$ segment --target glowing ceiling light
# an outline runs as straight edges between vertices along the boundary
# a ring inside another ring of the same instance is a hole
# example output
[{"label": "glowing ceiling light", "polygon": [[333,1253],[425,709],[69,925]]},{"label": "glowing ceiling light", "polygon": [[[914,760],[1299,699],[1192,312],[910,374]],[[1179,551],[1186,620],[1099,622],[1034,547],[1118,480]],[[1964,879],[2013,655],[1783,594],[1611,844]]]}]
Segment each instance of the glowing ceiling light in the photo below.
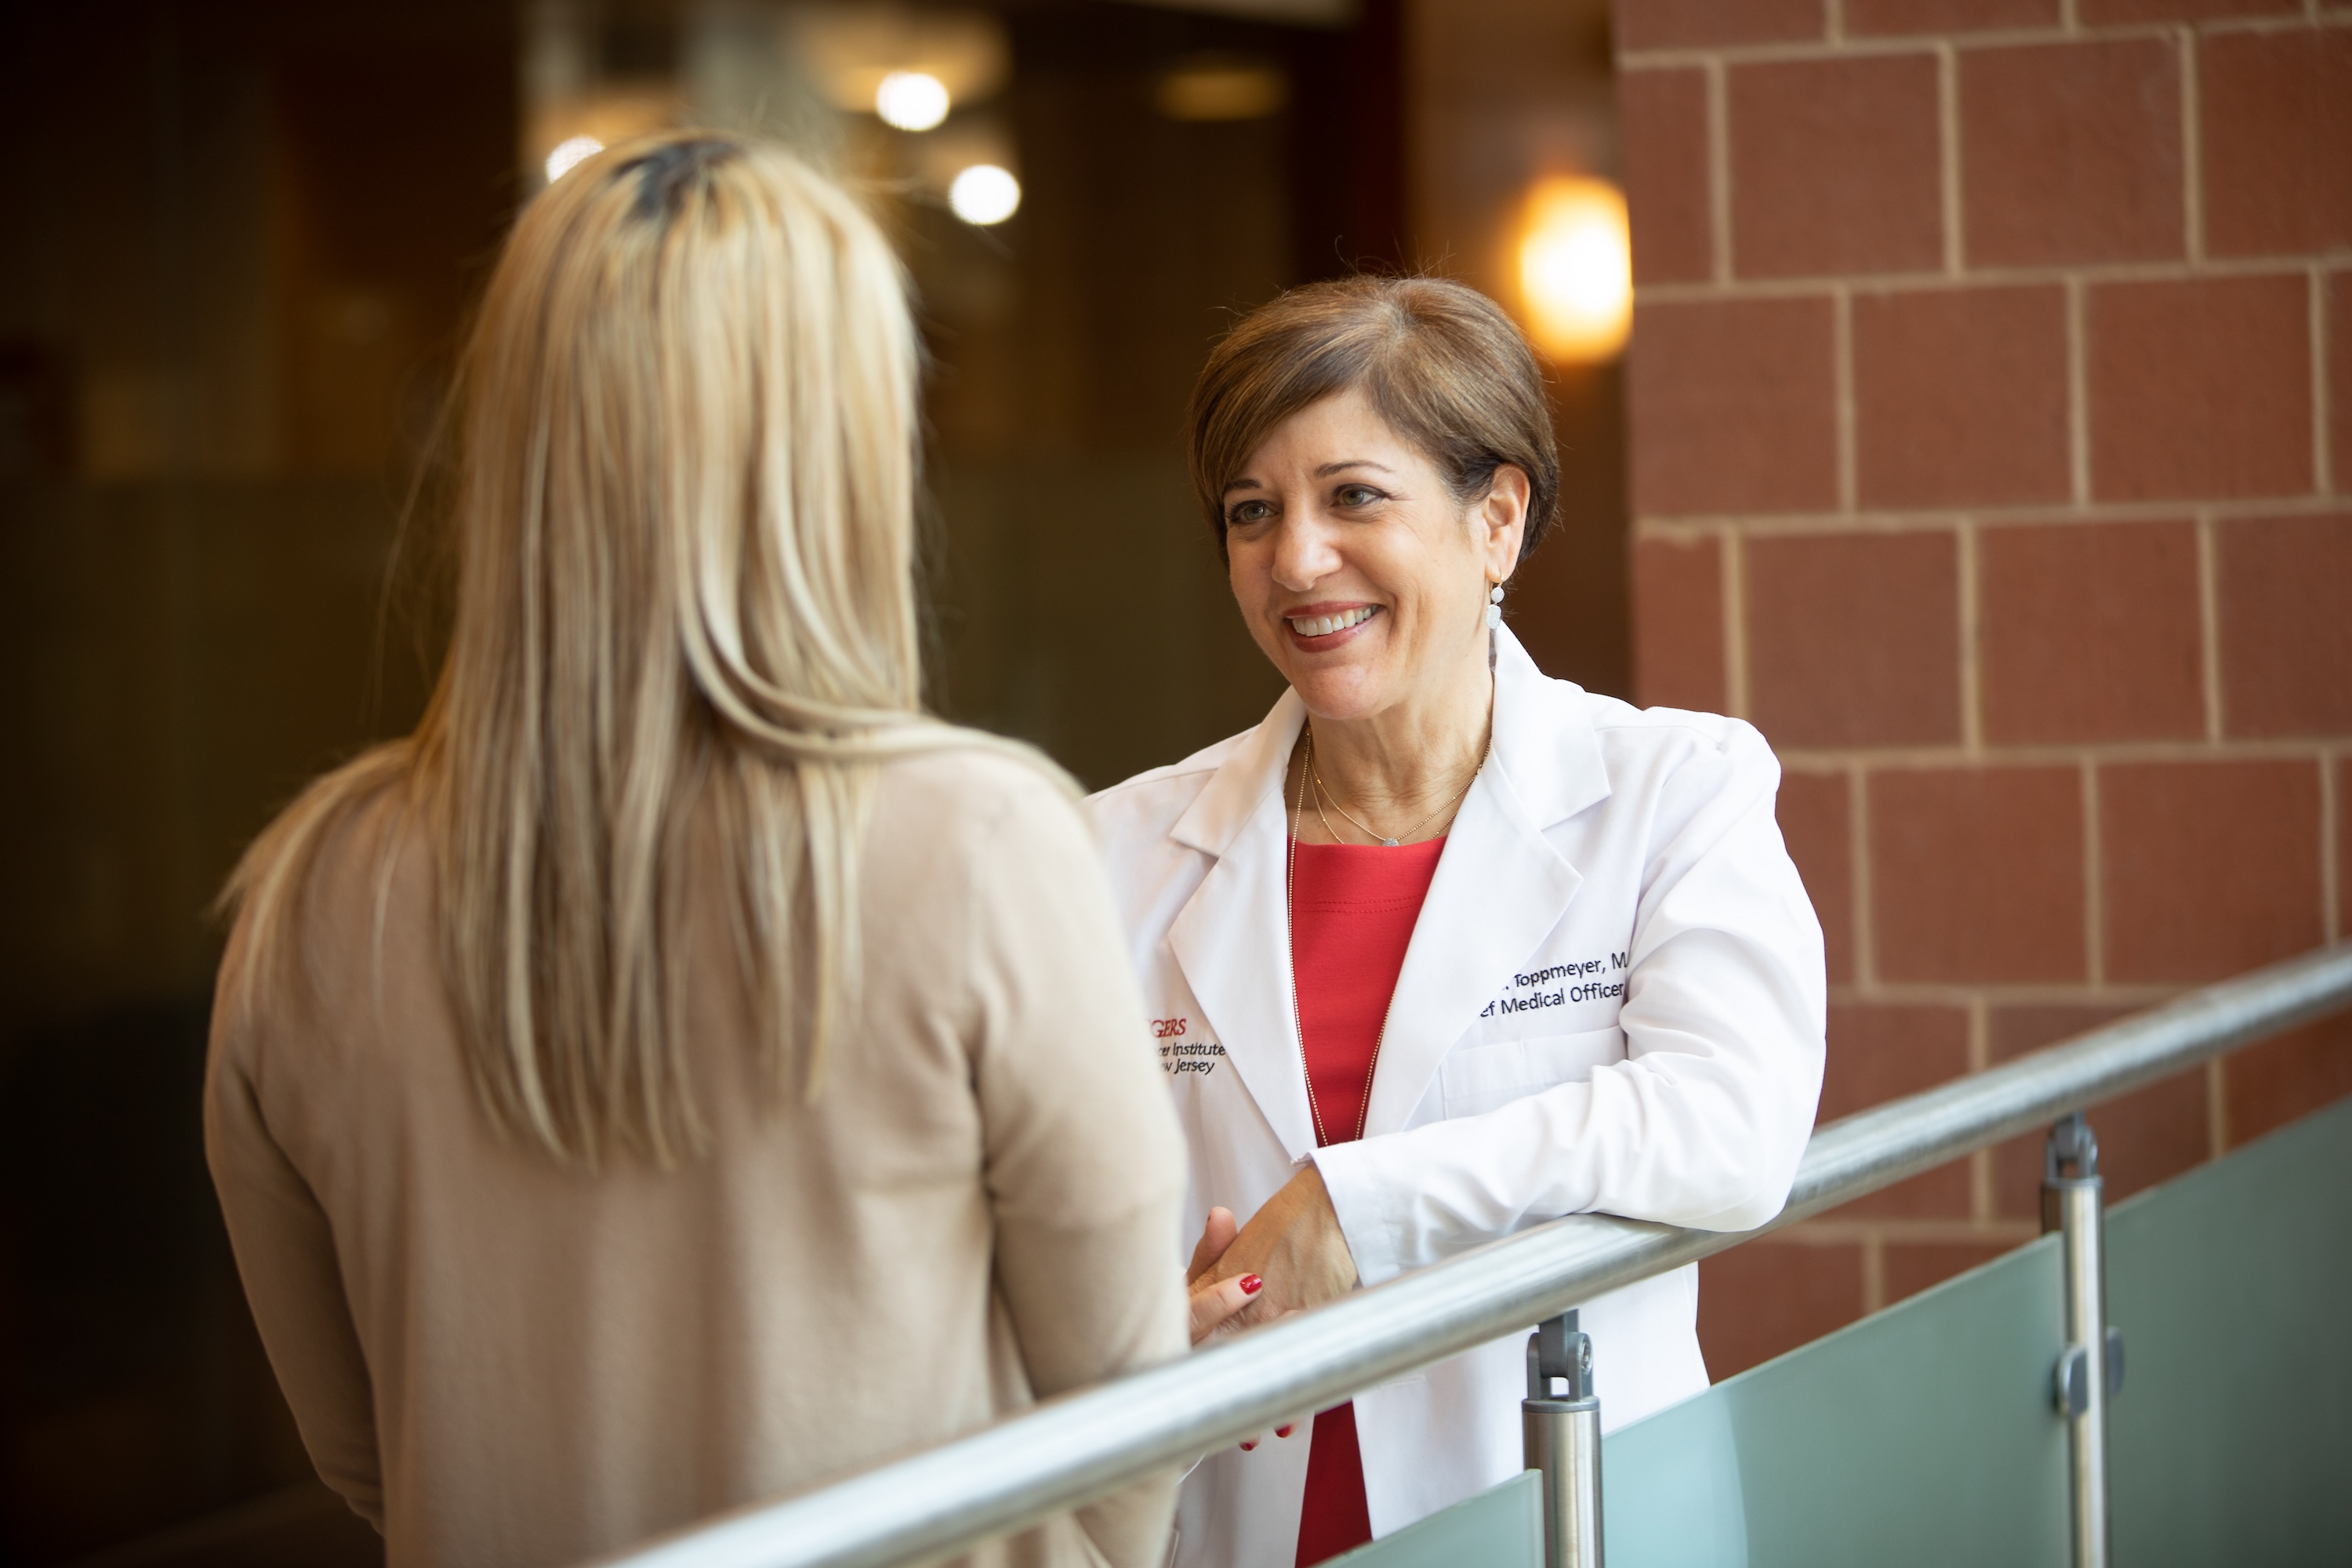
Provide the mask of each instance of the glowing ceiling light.
[{"label": "glowing ceiling light", "polygon": [[876,91],[876,112],[885,122],[898,129],[912,132],[927,131],[941,123],[949,112],[951,100],[947,89],[938,78],[922,72],[893,71],[884,77]]},{"label": "glowing ceiling light", "polygon": [[1604,180],[1557,176],[1541,181],[1529,192],[1518,256],[1519,282],[1529,332],[1538,348],[1559,362],[1592,362],[1609,359],[1622,350],[1630,331],[1633,300],[1629,231],[1624,200],[1618,189]]},{"label": "glowing ceiling light", "polygon": [[952,180],[949,194],[950,205],[958,217],[977,226],[998,224],[1012,216],[1021,204],[1022,189],[1016,178],[1003,167],[982,163],[965,168]]},{"label": "glowing ceiling light", "polygon": [[583,134],[566,139],[551,151],[545,161],[546,178],[551,184],[558,180],[578,164],[602,150],[604,144],[593,137]]}]

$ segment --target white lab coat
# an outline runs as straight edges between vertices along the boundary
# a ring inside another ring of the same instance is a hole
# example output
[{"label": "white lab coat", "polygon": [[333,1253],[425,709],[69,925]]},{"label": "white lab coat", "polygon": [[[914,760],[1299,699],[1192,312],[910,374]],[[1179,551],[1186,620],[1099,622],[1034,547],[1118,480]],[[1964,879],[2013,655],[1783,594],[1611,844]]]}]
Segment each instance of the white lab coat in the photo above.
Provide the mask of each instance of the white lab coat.
[{"label": "white lab coat", "polygon": [[[1306,1095],[1286,939],[1285,772],[1305,710],[1288,691],[1257,728],[1094,795],[1089,803],[1192,1157],[1190,1234],[1221,1204],[1244,1221],[1309,1158],[1318,1163],[1366,1285],[1562,1214],[1597,1212],[1727,1231],[1759,1226],[1781,1207],[1812,1122],[1823,1061],[1825,982],[1822,931],[1773,818],[1779,766],[1759,733],[1736,719],[1625,704],[1542,676],[1507,629],[1495,636],[1494,748],[1454,818],[1391,1000],[1362,1142],[1317,1149]],[[1525,1336],[1514,1333],[1354,1400],[1372,1529],[1381,1537],[1518,1472]],[[1192,1473],[1180,1500],[1175,1562],[1184,1568],[1291,1568],[1309,1444],[1298,1436],[1213,1454]],[[1584,1303],[1606,1428],[1621,1426],[1703,1390],[1695,1265]]]}]

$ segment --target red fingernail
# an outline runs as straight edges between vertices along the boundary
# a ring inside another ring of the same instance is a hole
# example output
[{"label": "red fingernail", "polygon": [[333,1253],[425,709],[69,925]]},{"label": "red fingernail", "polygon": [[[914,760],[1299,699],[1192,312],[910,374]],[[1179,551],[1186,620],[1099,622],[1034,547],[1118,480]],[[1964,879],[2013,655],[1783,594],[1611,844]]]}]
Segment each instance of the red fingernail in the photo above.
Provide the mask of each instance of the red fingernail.
[{"label": "red fingernail", "polygon": [[1253,1295],[1262,1289],[1264,1282],[1260,1277],[1254,1273],[1241,1278],[1240,1286],[1244,1293]]},{"label": "red fingernail", "polygon": [[1255,1441],[1242,1442],[1239,1446],[1243,1451],[1252,1451],[1256,1445]]},{"label": "red fingernail", "polygon": [[1296,1427],[1291,1425],[1286,1425],[1276,1428],[1276,1437],[1286,1438],[1292,1434]]}]

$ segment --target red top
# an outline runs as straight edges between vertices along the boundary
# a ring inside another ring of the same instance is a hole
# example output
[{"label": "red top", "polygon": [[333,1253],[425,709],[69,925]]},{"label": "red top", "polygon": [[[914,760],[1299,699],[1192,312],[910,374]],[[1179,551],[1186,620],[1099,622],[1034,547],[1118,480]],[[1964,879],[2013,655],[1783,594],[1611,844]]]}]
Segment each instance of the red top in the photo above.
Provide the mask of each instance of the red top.
[{"label": "red top", "polygon": [[[1442,838],[1398,847],[1296,845],[1292,895],[1292,960],[1304,1054],[1314,1106],[1319,1114],[1318,1143],[1352,1142],[1359,1136],[1385,1019],[1415,923],[1444,846]],[[1320,1413],[1314,1422],[1296,1562],[1299,1568],[1322,1562],[1372,1539],[1351,1404]]]}]

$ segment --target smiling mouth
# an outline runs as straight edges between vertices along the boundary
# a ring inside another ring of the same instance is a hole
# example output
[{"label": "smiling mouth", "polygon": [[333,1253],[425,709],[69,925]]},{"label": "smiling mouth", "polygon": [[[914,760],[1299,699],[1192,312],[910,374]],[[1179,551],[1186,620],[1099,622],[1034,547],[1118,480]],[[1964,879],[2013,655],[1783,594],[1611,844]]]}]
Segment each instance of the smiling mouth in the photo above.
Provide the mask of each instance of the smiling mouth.
[{"label": "smiling mouth", "polygon": [[1350,628],[1370,619],[1377,606],[1360,606],[1332,615],[1309,617],[1286,617],[1286,624],[1295,634],[1302,637],[1320,637]]}]

